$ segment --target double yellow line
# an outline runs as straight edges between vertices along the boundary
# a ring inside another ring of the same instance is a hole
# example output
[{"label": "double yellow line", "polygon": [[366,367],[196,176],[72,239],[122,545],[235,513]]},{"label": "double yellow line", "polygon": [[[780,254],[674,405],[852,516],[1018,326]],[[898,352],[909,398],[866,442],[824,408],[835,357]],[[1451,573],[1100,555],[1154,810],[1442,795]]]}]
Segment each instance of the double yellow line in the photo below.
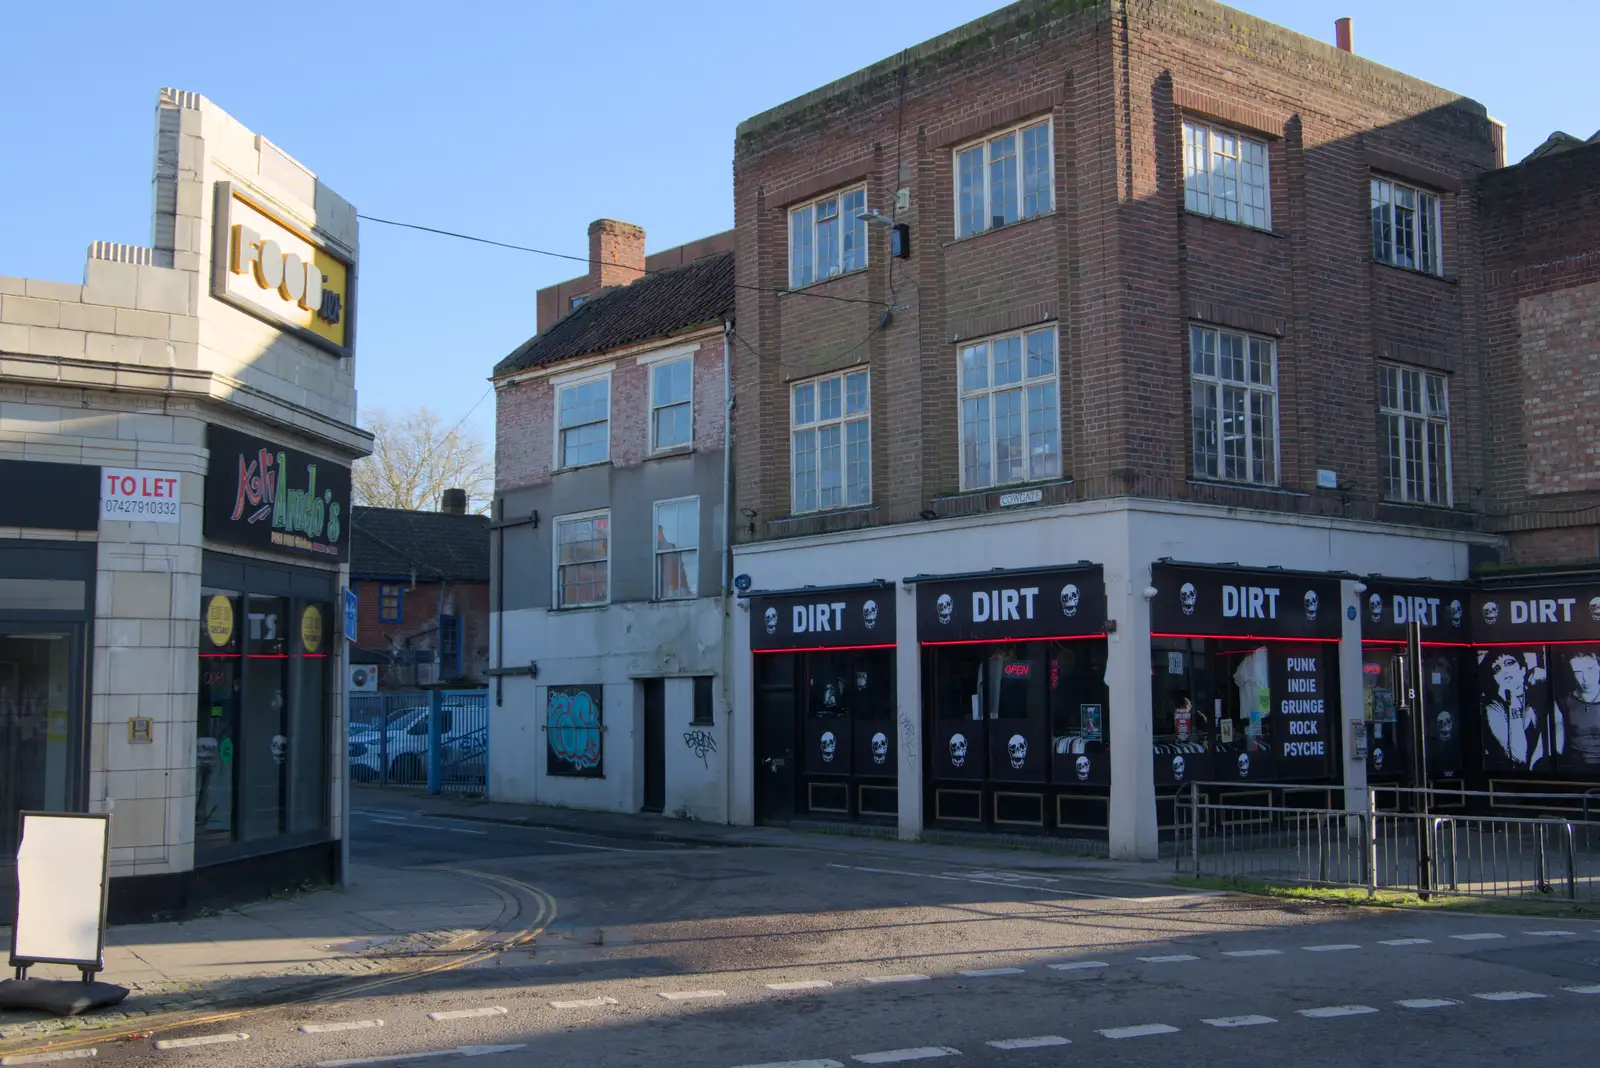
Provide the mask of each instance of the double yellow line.
[{"label": "double yellow line", "polygon": [[[531,897],[538,906],[531,922],[494,948],[477,950],[456,959],[420,968],[400,970],[395,974],[311,996],[246,1010],[182,1017],[163,1021],[158,1018],[147,1020],[144,1025],[115,1032],[99,1032],[70,1040],[49,1043],[35,1047],[0,1051],[0,1057],[58,1051],[151,1036],[160,1031],[242,1019],[267,1012],[351,997],[394,985],[473,966],[535,939],[553,924],[558,914],[556,900],[549,893],[505,876],[472,870],[458,869],[460,874],[471,876]],[[474,940],[481,943],[482,937],[474,936]]]}]

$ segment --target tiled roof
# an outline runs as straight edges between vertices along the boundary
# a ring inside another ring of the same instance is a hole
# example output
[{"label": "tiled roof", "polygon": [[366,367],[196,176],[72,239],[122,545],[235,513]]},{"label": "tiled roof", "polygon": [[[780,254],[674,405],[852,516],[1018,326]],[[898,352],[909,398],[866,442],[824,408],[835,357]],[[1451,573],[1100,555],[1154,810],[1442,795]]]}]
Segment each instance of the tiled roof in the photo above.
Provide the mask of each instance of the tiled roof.
[{"label": "tiled roof", "polygon": [[500,376],[671,335],[696,326],[719,321],[734,308],[734,255],[729,251],[675,268],[647,275],[628,285],[612,287],[593,296],[540,334],[529,339],[497,364],[493,375]]},{"label": "tiled roof", "polygon": [[490,578],[490,553],[489,519],[485,516],[355,506],[351,514],[351,574],[354,579],[365,576],[409,577],[414,573],[417,581],[488,582]]},{"label": "tiled roof", "polygon": [[1598,131],[1586,141],[1563,131],[1555,131],[1548,138],[1525,157],[1521,162],[1527,162],[1587,145],[1600,144],[1600,131]]}]

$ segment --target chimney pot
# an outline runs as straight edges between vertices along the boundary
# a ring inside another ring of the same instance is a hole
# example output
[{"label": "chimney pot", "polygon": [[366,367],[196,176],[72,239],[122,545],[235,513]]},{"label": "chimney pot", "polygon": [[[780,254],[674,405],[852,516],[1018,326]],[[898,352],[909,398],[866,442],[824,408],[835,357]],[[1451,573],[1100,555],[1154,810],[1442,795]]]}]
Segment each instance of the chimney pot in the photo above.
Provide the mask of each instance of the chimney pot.
[{"label": "chimney pot", "polygon": [[599,219],[590,224],[588,232],[590,244],[590,280],[595,289],[628,284],[644,275],[645,255],[645,230],[635,224],[609,219]]},{"label": "chimney pot", "polygon": [[459,488],[450,488],[443,491],[440,509],[442,513],[454,515],[466,515],[468,500],[466,490]]},{"label": "chimney pot", "polygon": [[1336,45],[1338,49],[1347,52],[1353,52],[1353,26],[1352,19],[1347,17],[1337,19],[1335,24],[1336,34]]}]

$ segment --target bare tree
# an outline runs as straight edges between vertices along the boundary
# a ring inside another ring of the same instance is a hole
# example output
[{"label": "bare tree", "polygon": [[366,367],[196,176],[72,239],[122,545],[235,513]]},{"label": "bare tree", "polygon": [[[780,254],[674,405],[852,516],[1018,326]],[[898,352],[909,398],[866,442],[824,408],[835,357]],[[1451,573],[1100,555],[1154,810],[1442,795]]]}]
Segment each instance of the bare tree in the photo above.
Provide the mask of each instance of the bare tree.
[{"label": "bare tree", "polygon": [[364,424],[375,436],[373,455],[355,462],[352,477],[355,502],[362,505],[412,510],[438,510],[444,489],[459,488],[466,490],[470,508],[480,512],[487,508],[493,492],[493,464],[484,443],[469,430],[444,427],[435,413],[426,407],[396,417],[379,408],[366,413]]}]

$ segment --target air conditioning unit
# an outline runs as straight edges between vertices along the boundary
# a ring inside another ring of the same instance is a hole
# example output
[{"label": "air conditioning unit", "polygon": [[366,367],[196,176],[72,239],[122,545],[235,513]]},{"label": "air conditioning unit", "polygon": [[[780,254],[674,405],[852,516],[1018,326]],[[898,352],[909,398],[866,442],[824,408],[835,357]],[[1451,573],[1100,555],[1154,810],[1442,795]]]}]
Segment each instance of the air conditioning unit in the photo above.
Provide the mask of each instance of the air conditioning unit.
[{"label": "air conditioning unit", "polygon": [[437,663],[426,662],[415,664],[416,684],[419,686],[429,686],[438,682],[439,670]]},{"label": "air conditioning unit", "polygon": [[347,691],[358,693],[375,693],[378,689],[377,667],[366,665],[348,665],[347,670]]}]

